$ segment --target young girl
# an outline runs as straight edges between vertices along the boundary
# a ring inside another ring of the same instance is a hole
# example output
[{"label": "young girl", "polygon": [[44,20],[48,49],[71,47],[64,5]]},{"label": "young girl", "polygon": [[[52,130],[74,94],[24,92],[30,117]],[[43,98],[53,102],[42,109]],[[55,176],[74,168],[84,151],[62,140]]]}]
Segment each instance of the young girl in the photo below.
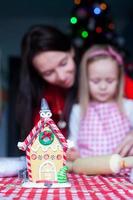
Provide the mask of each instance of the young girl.
[{"label": "young girl", "polygon": [[118,153],[122,155],[122,156],[133,155],[133,132],[131,132],[133,125],[133,103],[131,100],[123,99],[123,61],[121,56],[113,47],[106,45],[108,46],[94,46],[89,49],[83,56],[81,63],[80,73],[79,96],[79,100],[80,104],[73,107],[70,119],[70,130],[71,134],[69,139],[74,141],[75,144],[78,151],[71,149],[67,152],[68,160],[72,160],[79,156],[83,157],[91,155],[102,155],[114,153]]}]

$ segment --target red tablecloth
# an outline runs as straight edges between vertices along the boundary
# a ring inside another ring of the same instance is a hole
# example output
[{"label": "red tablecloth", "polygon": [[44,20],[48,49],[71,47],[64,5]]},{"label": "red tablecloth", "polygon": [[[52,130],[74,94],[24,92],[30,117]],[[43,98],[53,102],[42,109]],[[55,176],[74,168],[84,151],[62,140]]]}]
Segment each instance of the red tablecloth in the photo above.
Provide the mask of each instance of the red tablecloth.
[{"label": "red tablecloth", "polygon": [[128,178],[124,177],[102,176],[89,176],[81,175],[69,174],[68,177],[71,184],[71,188],[49,189],[32,189],[22,188],[21,186],[21,182],[17,177],[5,178],[0,178],[0,199],[3,200],[12,200],[10,199],[17,200],[60,200],[58,199],[65,200],[67,199],[72,200],[125,200],[133,200],[133,184],[128,181]]}]

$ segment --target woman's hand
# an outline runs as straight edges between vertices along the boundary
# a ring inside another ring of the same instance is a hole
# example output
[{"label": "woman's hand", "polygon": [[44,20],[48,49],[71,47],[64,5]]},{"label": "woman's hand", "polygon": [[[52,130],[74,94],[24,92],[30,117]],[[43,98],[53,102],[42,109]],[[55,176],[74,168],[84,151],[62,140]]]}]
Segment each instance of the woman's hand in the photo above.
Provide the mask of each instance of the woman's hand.
[{"label": "woman's hand", "polygon": [[68,161],[73,161],[80,157],[80,155],[76,148],[72,147],[71,149],[70,147],[67,151],[66,156]]},{"label": "woman's hand", "polygon": [[124,139],[117,147],[115,151],[115,153],[117,153],[124,157],[125,156],[133,156],[133,131],[132,131],[128,133]]}]

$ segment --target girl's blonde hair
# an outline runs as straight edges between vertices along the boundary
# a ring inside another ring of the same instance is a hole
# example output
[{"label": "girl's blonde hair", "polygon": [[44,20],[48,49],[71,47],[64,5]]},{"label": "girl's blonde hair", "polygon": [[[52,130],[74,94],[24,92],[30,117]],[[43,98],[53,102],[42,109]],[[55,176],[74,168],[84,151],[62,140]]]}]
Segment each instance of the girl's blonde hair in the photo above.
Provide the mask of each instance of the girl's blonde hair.
[{"label": "girl's blonde hair", "polygon": [[79,102],[81,106],[81,114],[84,114],[89,104],[90,98],[88,86],[88,71],[87,69],[89,64],[97,60],[108,58],[111,58],[117,62],[119,71],[119,79],[118,90],[116,98],[116,100],[120,106],[120,108],[122,104],[123,90],[123,61],[122,57],[112,46],[108,45],[95,45],[89,48],[84,54],[81,61],[80,68],[79,88]]}]

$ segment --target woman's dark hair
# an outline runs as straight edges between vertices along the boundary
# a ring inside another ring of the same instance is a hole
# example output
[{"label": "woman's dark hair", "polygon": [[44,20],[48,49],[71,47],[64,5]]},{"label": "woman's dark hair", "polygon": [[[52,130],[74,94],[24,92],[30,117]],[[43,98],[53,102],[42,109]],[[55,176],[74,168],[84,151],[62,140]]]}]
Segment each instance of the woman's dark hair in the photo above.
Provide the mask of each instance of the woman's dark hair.
[{"label": "woman's dark hair", "polygon": [[[35,55],[36,55],[42,52],[51,51],[62,51],[67,52],[71,50],[71,42],[68,36],[63,33],[59,30],[54,27],[53,27],[46,25],[33,25],[24,36],[22,40],[21,47],[21,54],[22,62],[20,76],[19,90],[18,94],[16,107],[17,119],[18,123],[20,124],[23,136],[21,137],[25,137],[25,136],[32,127],[33,125],[33,109],[40,105],[41,99],[41,93],[43,88],[44,90],[44,82],[35,69],[32,65],[32,61]],[[75,92],[77,87],[73,86],[70,92],[71,93],[68,98],[70,99],[68,105],[67,112],[68,110],[67,118],[67,122],[69,117],[69,112],[71,108],[72,102],[73,104],[72,100],[75,95],[74,90]]]}]

